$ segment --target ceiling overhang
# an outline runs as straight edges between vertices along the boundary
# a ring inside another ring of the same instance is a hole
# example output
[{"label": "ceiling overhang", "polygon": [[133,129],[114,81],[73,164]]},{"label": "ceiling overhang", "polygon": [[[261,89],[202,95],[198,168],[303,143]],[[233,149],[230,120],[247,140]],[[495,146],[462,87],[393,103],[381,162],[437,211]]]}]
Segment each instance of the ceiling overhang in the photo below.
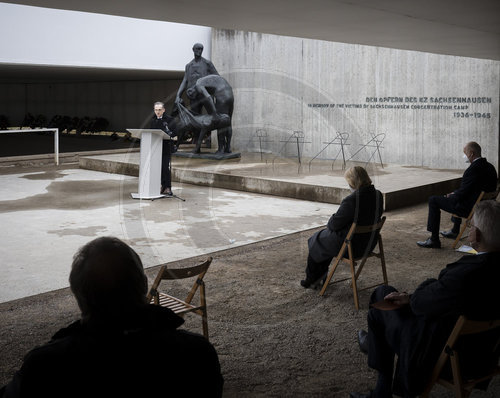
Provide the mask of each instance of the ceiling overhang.
[{"label": "ceiling overhang", "polygon": [[500,1],[496,0],[297,0],[251,0],[189,0],[114,0],[110,1],[94,0],[79,1],[69,0],[12,0],[6,2],[52,8],[199,25],[225,29],[241,30],[349,43],[486,59],[500,60]]}]

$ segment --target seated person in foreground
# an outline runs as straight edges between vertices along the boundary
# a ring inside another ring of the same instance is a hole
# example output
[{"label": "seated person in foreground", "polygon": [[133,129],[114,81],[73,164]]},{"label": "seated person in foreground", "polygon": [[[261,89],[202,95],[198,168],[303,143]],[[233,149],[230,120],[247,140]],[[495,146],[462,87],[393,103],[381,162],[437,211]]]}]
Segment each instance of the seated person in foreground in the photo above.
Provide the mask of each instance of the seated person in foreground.
[{"label": "seated person in foreground", "polygon": [[165,307],[148,304],[146,298],[148,286],[142,263],[135,251],[119,239],[111,237],[100,237],[86,244],[75,255],[69,279],[71,288],[81,311],[81,319],[58,331],[48,343],[32,350],[28,353],[21,368],[14,376],[10,383],[0,390],[0,397],[142,397],[155,396],[222,397],[223,380],[217,354],[213,347],[203,336],[177,329],[184,320]]},{"label": "seated person in foreground", "polygon": [[[471,164],[465,171],[463,175],[460,187],[453,192],[444,196],[430,196],[429,203],[427,229],[432,234],[427,240],[416,242],[420,247],[429,248],[441,248],[441,243],[439,238],[440,216],[440,210],[455,214],[459,216],[467,217],[472,209],[481,191],[490,192],[496,191],[497,181],[497,173],[493,165],[487,162],[486,158],[481,157],[481,147],[475,142],[468,142],[463,149],[465,161]],[[446,238],[455,239],[460,231],[461,218],[451,217],[453,224],[451,231],[442,231],[441,235]]]},{"label": "seated person in foreground", "polygon": [[[373,225],[379,221],[383,211],[383,197],[380,191],[375,189],[369,176],[364,168],[359,166],[353,166],[346,171],[344,177],[348,183],[352,193],[343,199],[337,212],[331,216],[325,229],[317,232],[308,240],[309,251],[306,270],[306,279],[301,281],[303,288],[316,287],[326,276],[331,261],[339,252],[351,226],[355,222],[359,225]],[[367,250],[371,251],[377,243],[377,236],[371,233],[356,235],[353,241],[354,257],[362,256]]]},{"label": "seated person in foreground", "polygon": [[[464,315],[471,319],[480,320],[500,319],[500,290],[497,285],[500,278],[500,203],[489,199],[478,204],[473,217],[473,224],[469,238],[473,247],[478,251],[478,255],[466,255],[457,261],[446,266],[440,273],[438,279],[428,279],[419,285],[413,294],[401,293],[391,286],[381,286],[374,291],[371,298],[371,304],[379,302],[395,306],[394,310],[383,310],[372,307],[368,313],[368,332],[358,331],[358,339],[361,350],[368,353],[368,366],[378,371],[377,385],[371,394],[352,393],[350,397],[390,397],[394,394],[405,397],[413,397],[422,393],[430,377],[434,365],[459,316]],[[474,351],[479,350],[481,345],[487,342],[474,343]],[[393,368],[395,354],[398,358],[395,373]]]}]

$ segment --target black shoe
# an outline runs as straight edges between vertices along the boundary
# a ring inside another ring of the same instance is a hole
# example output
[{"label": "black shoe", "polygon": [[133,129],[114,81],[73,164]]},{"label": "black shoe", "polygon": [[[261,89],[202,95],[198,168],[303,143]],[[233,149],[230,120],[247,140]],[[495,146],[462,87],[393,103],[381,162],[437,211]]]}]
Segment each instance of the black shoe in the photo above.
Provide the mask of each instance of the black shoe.
[{"label": "black shoe", "polygon": [[359,330],[358,333],[358,342],[361,353],[362,351],[364,354],[368,354],[368,332],[367,332],[364,330]]},{"label": "black shoe", "polygon": [[317,289],[324,284],[321,283],[321,278],[315,281],[310,281],[310,280],[306,278],[305,280],[301,280],[300,283],[301,286],[305,288]]},{"label": "black shoe", "polygon": [[441,244],[439,240],[439,239],[436,241],[431,238],[433,237],[429,237],[426,241],[417,241],[417,245],[421,247],[428,248],[441,248]]},{"label": "black shoe", "polygon": [[301,286],[307,289],[308,288],[310,288],[313,283],[313,282],[309,281],[311,280],[306,279],[305,280],[301,280],[300,283]]},{"label": "black shoe", "polygon": [[162,186],[161,186],[160,190],[160,194],[164,194],[166,187]]},{"label": "black shoe", "polygon": [[349,397],[352,398],[370,398],[372,397],[372,393],[370,392],[366,394],[365,393],[353,392],[349,394]]},{"label": "black shoe", "polygon": [[458,233],[456,233],[451,230],[449,231],[441,231],[440,233],[443,237],[451,239],[456,239],[458,235]]}]

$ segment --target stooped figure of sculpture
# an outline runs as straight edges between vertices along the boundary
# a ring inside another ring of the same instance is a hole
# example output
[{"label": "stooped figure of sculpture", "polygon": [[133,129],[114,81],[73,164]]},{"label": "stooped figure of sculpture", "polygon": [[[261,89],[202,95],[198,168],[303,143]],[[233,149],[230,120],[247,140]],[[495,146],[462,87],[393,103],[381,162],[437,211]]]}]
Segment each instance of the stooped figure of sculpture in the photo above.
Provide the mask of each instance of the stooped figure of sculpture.
[{"label": "stooped figure of sculpture", "polygon": [[232,88],[224,78],[218,75],[208,75],[197,80],[196,84],[193,88],[198,94],[198,96],[209,114],[214,116],[215,119],[221,119],[214,115],[226,115],[230,118],[228,122],[224,116],[221,120],[216,121],[220,125],[217,128],[218,148],[217,153],[231,153],[230,146],[232,135],[232,129],[231,122],[234,105],[234,97]]},{"label": "stooped figure of sculpture", "polygon": [[232,89],[228,82],[222,77],[218,75],[208,75],[197,80],[195,85],[187,91],[190,97],[196,97],[200,104],[207,110],[208,114],[204,115],[198,115],[188,110],[180,103],[177,104],[179,114],[180,124],[179,128],[183,131],[195,131],[196,145],[193,153],[199,153],[204,136],[214,129],[217,129],[218,147],[216,154],[221,155],[231,153],[230,145],[232,136],[232,127],[231,122],[234,104],[234,98]]}]

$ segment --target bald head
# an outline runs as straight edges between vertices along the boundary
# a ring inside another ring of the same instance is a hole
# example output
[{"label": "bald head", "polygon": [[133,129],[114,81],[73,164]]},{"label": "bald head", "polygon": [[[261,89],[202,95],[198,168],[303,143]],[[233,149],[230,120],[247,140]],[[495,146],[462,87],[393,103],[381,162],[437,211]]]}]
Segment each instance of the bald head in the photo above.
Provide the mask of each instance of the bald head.
[{"label": "bald head", "polygon": [[479,144],[476,142],[472,141],[467,143],[464,147],[463,151],[471,163],[474,160],[481,157],[481,148]]}]

